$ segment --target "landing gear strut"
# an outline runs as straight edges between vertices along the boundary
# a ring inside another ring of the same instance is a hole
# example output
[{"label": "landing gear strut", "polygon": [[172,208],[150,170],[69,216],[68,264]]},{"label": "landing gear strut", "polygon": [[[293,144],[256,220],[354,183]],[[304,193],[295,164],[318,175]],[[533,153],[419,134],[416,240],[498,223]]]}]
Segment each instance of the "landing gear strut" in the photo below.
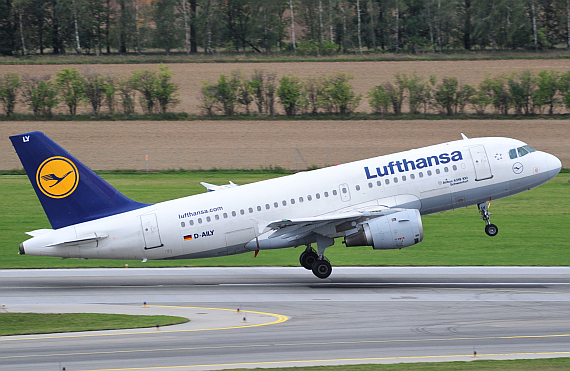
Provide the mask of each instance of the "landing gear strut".
[{"label": "landing gear strut", "polygon": [[485,233],[489,236],[496,236],[498,233],[498,227],[490,222],[490,215],[492,215],[488,210],[489,207],[487,203],[479,203],[478,206],[481,217],[485,222],[487,224],[485,227]]},{"label": "landing gear strut", "polygon": [[316,238],[317,246],[317,251],[307,244],[306,250],[300,255],[300,264],[305,268],[312,271],[315,276],[322,279],[329,277],[332,272],[332,267],[328,259],[323,255],[326,248],[334,244],[334,239],[332,238],[317,234]]}]

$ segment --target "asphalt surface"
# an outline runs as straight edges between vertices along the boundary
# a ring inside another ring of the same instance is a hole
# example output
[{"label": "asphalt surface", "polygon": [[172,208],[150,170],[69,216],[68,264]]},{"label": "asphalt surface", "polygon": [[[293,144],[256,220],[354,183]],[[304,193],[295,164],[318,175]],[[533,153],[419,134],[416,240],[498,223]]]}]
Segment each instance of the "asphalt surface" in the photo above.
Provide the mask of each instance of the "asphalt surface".
[{"label": "asphalt surface", "polygon": [[191,319],[185,324],[159,328],[56,334],[0,337],[0,370],[102,370],[202,370],[288,366],[468,360],[479,359],[502,359],[570,356],[570,267],[547,268],[527,267],[350,268],[334,267],[332,277],[321,281],[302,268],[199,268],[127,269],[27,270],[0,270],[0,303],[6,312],[88,312],[179,315]]}]

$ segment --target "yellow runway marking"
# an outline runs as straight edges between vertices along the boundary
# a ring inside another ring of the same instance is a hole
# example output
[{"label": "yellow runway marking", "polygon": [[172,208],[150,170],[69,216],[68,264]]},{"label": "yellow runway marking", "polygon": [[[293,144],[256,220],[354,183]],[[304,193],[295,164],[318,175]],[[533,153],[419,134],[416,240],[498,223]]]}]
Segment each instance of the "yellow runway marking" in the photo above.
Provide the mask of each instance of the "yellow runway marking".
[{"label": "yellow runway marking", "polygon": [[236,345],[216,346],[192,347],[170,348],[145,349],[117,351],[91,352],[71,353],[49,354],[32,354],[17,356],[0,356],[0,359],[7,359],[20,358],[66,356],[91,355],[131,353],[162,352],[166,351],[199,350],[249,348],[274,347],[290,347],[299,346],[332,345],[367,344],[405,343],[428,342],[442,341],[485,340],[508,339],[554,338],[561,337],[570,337],[570,334],[560,334],[556,335],[527,335],[511,336],[489,337],[455,338],[440,338],[418,339],[371,340],[356,341],[318,342],[288,343],[264,344]]},{"label": "yellow runway marking", "polygon": [[[388,357],[353,358],[324,359],[310,360],[269,361],[263,362],[224,363],[220,364],[185,365],[179,366],[163,366],[132,368],[95,369],[91,370],[79,370],[82,371],[117,371],[140,370],[155,370],[166,369],[185,368],[208,367],[248,366],[257,366],[281,364],[317,363],[330,362],[355,362],[378,361],[387,360],[434,359],[457,358],[469,358],[473,359],[473,354],[467,355],[444,355]],[[557,355],[570,355],[570,351],[566,352],[548,352],[526,353],[507,353],[485,354],[478,354],[477,358],[487,357],[506,356]]]},{"label": "yellow runway marking", "polygon": [[[19,341],[36,340],[57,339],[92,337],[115,336],[150,334],[160,334],[167,333],[188,332],[211,331],[245,328],[258,327],[282,323],[290,319],[286,316],[277,314],[246,310],[242,310],[241,313],[257,314],[278,318],[274,321],[265,323],[214,328],[200,329],[172,330],[126,332],[116,333],[92,334],[70,335],[64,335],[17,338],[0,338],[0,342],[9,341]],[[218,308],[192,307],[178,306],[149,305],[149,307],[177,308],[188,309],[214,310],[227,311],[235,311],[234,309]]]}]

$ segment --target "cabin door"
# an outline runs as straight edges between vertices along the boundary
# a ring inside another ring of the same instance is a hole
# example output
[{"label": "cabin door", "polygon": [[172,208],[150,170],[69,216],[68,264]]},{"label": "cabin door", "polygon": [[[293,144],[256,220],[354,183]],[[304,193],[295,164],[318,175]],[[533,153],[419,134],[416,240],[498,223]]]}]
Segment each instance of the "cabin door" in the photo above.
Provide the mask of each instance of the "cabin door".
[{"label": "cabin door", "polygon": [[478,181],[489,179],[493,177],[484,145],[469,148],[471,156],[475,170],[475,180]]},{"label": "cabin door", "polygon": [[141,215],[141,223],[144,241],[145,243],[145,249],[151,249],[163,246],[161,242],[156,215],[156,214]]}]

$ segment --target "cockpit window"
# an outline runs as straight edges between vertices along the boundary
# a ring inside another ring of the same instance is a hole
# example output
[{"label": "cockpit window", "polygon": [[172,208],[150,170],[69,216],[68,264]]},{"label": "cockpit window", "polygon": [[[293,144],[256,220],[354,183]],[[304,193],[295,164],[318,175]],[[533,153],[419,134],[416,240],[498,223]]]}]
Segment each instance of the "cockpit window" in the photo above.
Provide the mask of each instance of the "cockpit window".
[{"label": "cockpit window", "polygon": [[517,158],[517,154],[516,149],[513,149],[509,150],[509,153],[510,159],[514,159]]},{"label": "cockpit window", "polygon": [[522,157],[529,153],[529,151],[528,151],[523,147],[519,147],[517,148],[518,156],[521,157]]},{"label": "cockpit window", "polygon": [[534,149],[528,145],[526,145],[522,147],[525,148],[529,153],[534,152],[535,152],[535,149]]}]

